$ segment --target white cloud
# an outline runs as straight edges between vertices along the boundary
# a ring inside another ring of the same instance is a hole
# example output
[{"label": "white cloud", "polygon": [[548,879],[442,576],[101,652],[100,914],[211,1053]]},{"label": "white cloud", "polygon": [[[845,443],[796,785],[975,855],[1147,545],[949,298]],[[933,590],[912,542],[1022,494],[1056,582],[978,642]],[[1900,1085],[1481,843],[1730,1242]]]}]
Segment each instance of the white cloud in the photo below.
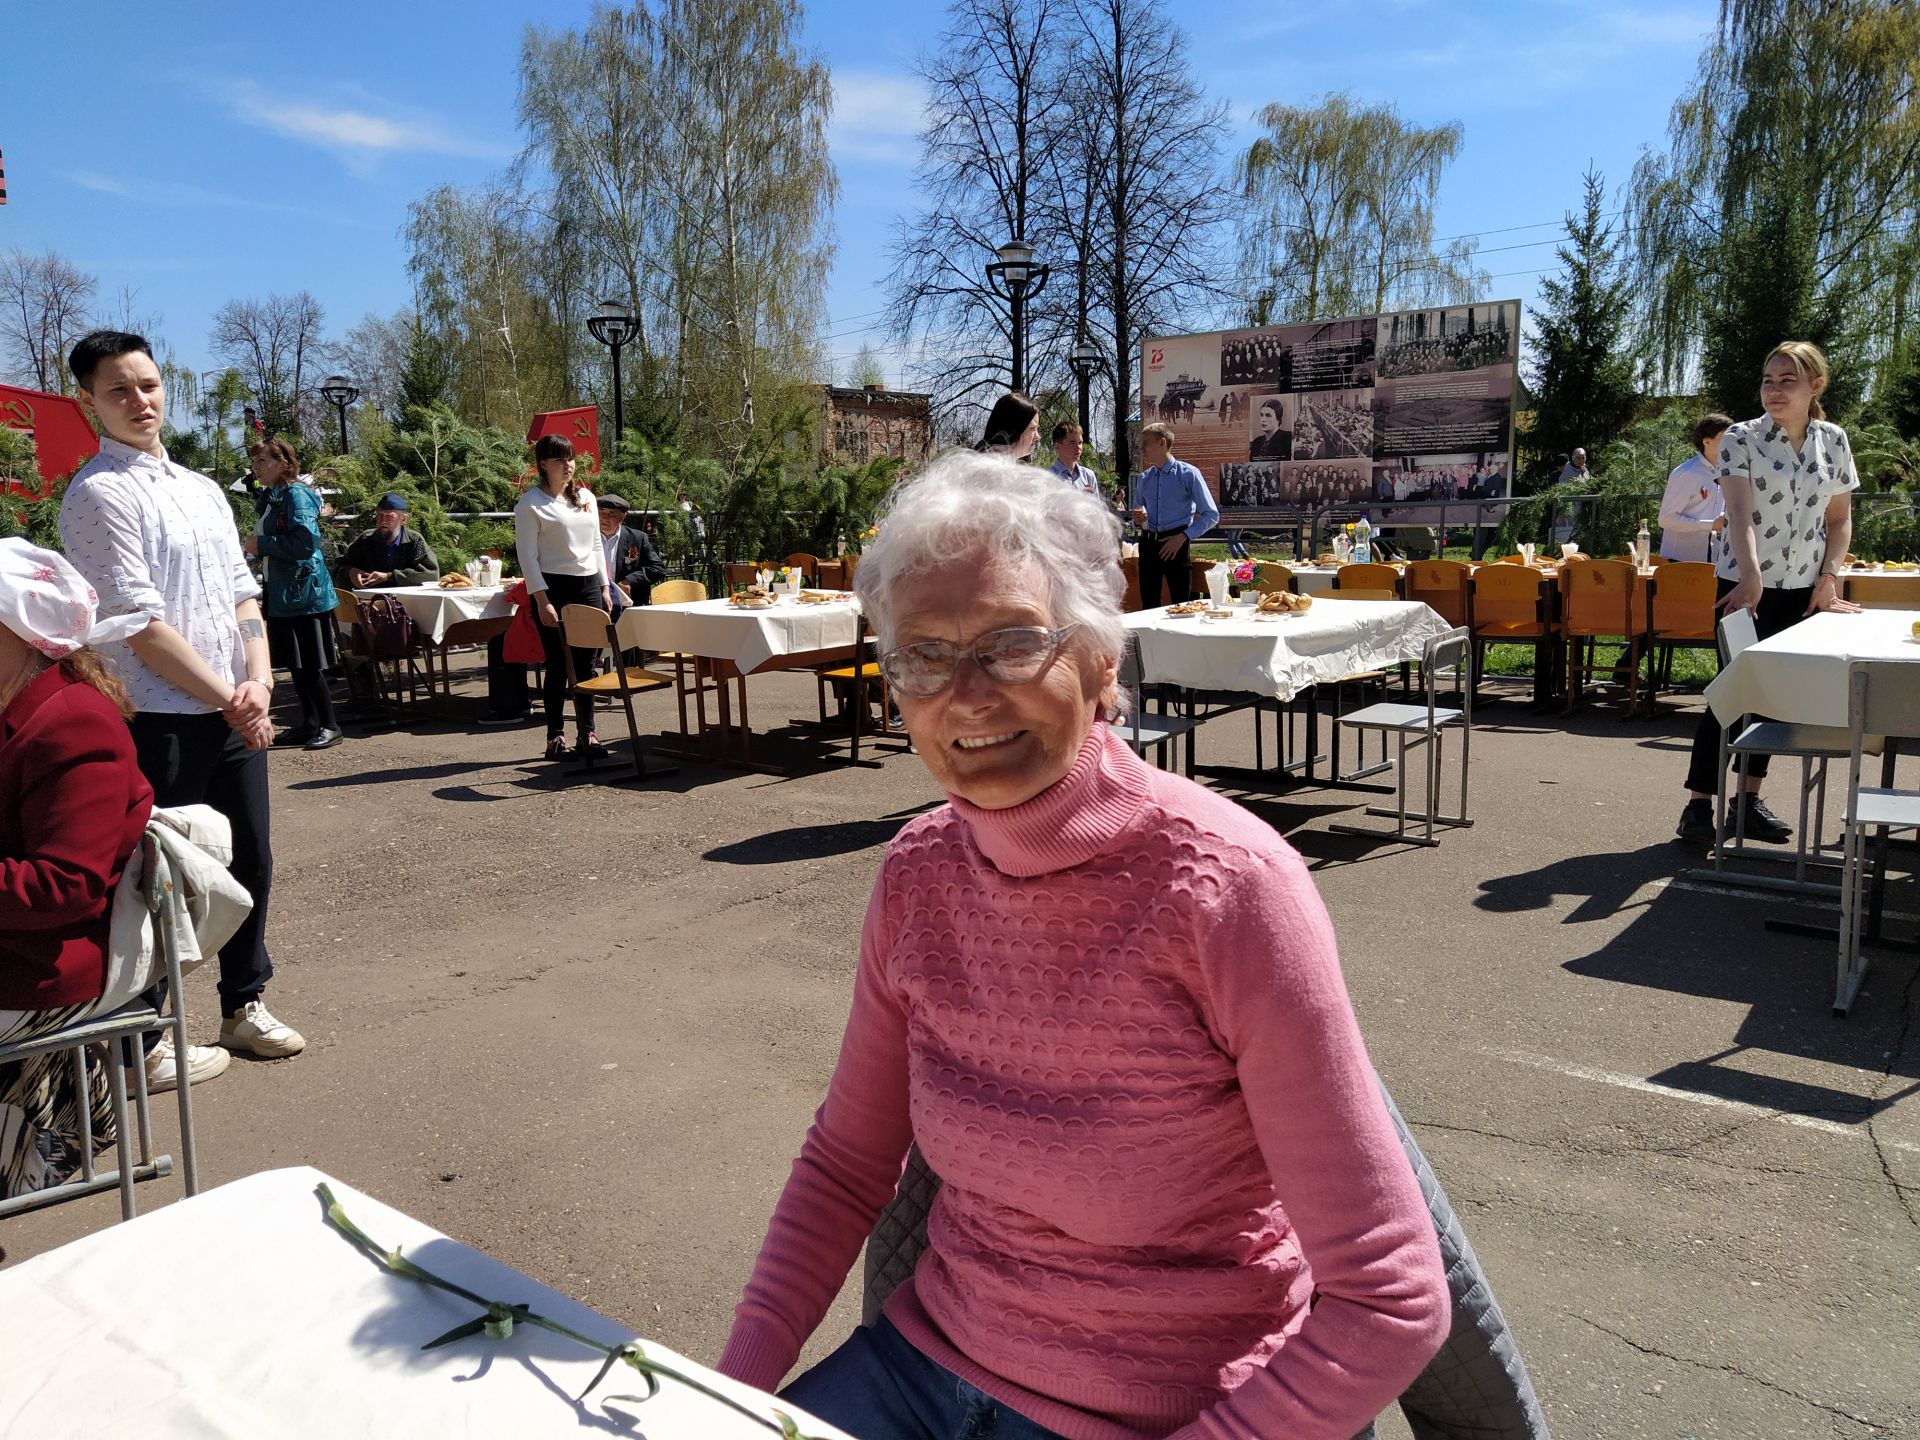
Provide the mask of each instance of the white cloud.
[{"label": "white cloud", "polygon": [[484,159],[502,159],[513,153],[509,147],[451,134],[442,125],[427,117],[403,117],[348,105],[282,99],[250,81],[223,88],[222,96],[240,119],[286,137],[362,161],[386,154],[425,153]]},{"label": "white cloud", "polygon": [[926,96],[921,81],[911,76],[839,71],[833,74],[834,108],[829,128],[829,143],[836,158],[907,167],[917,162]]},{"label": "white cloud", "polygon": [[117,198],[138,206],[153,206],[177,209],[231,209],[276,214],[322,222],[354,229],[374,228],[362,219],[339,213],[261,200],[214,190],[202,186],[158,181],[129,182],[88,170],[67,171],[64,178],[83,189]]}]

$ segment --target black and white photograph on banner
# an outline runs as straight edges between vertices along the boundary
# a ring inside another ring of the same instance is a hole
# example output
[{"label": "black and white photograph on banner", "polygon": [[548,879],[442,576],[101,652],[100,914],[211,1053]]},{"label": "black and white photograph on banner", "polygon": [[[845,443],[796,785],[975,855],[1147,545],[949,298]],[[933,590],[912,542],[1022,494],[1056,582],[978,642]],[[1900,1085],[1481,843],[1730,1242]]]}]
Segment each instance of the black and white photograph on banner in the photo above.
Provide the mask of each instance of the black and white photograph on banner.
[{"label": "black and white photograph on banner", "polygon": [[1216,423],[1222,426],[1245,425],[1251,405],[1258,398],[1256,392],[1249,388],[1222,388],[1215,409]]},{"label": "black and white photograph on banner", "polygon": [[1223,511],[1252,508],[1269,508],[1295,503],[1286,492],[1283,472],[1287,468],[1278,462],[1259,461],[1255,462],[1228,462],[1221,465],[1218,500]]},{"label": "black and white photograph on banner", "polygon": [[1296,401],[1296,397],[1290,395],[1268,394],[1254,396],[1251,401],[1248,451],[1249,459],[1256,461],[1284,461],[1293,458],[1292,438]]},{"label": "black and white photograph on banner", "polygon": [[1293,392],[1364,389],[1373,386],[1375,375],[1376,320],[1371,316],[1288,327],[1288,383],[1284,388]]},{"label": "black and white photograph on banner", "polygon": [[1294,404],[1291,459],[1322,460],[1371,457],[1375,446],[1373,406],[1374,393],[1370,388],[1344,391],[1321,391],[1298,394],[1288,397]]},{"label": "black and white photograph on banner", "polygon": [[1381,380],[1461,372],[1513,362],[1518,328],[1518,302],[1498,302],[1395,313],[1380,317],[1378,324],[1378,375]]},{"label": "black and white photograph on banner", "polygon": [[1281,329],[1245,332],[1230,332],[1221,338],[1219,363],[1221,382],[1226,385],[1247,385],[1282,391],[1291,388],[1288,372],[1288,343]]},{"label": "black and white photograph on banner", "polygon": [[[1462,453],[1492,450],[1506,451],[1510,443],[1513,378],[1511,367],[1381,382],[1372,394],[1373,452],[1375,456],[1397,458],[1436,453]],[[1301,442],[1296,425],[1295,454],[1301,454]]]},{"label": "black and white photograph on banner", "polygon": [[1502,451],[1409,456],[1374,464],[1370,490],[1371,498],[1379,503],[1457,501],[1505,497],[1509,481],[1508,456]]},{"label": "black and white photograph on banner", "polygon": [[1282,488],[1294,498],[1292,502],[1308,510],[1328,505],[1344,505],[1358,503],[1367,499],[1370,464],[1363,457],[1345,461],[1307,462],[1296,461],[1286,465]]}]

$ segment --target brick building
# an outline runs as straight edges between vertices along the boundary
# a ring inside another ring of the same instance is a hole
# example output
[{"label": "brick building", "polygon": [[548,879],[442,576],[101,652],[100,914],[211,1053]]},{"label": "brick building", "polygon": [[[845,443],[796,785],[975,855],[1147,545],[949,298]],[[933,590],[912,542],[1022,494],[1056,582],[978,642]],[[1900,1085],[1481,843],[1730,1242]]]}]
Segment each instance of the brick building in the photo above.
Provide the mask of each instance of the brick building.
[{"label": "brick building", "polygon": [[823,414],[818,453],[822,464],[862,464],[880,455],[898,456],[917,466],[932,456],[934,444],[930,394],[889,391],[884,385],[860,387],[817,386]]}]

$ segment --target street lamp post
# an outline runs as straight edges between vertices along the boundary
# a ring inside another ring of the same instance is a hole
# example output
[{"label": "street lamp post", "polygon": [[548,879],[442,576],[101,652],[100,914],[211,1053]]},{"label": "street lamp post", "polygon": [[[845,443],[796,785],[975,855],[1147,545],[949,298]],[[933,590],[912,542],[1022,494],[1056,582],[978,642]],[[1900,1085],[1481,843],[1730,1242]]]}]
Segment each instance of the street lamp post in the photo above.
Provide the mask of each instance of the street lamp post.
[{"label": "street lamp post", "polygon": [[1090,435],[1090,384],[1092,376],[1100,366],[1102,357],[1097,346],[1083,338],[1075,344],[1069,356],[1069,365],[1078,382],[1078,403],[1077,416],[1083,440]]},{"label": "street lamp post", "polygon": [[346,414],[347,407],[359,398],[360,391],[347,377],[337,374],[326,377],[320,388],[321,396],[336,407],[339,424],[340,451],[343,455],[349,452],[349,441]]},{"label": "street lamp post", "polygon": [[1024,314],[1026,302],[1040,294],[1050,274],[1050,267],[1034,262],[1034,248],[1017,237],[999,247],[996,261],[985,268],[990,287],[1010,304],[1011,328],[1011,388],[1016,391],[1025,391],[1025,349]]},{"label": "street lamp post", "polygon": [[612,356],[614,429],[612,450],[617,456],[623,431],[623,392],[621,368],[621,350],[638,332],[638,319],[628,308],[608,299],[601,304],[587,322],[589,330],[595,339],[610,348]]}]

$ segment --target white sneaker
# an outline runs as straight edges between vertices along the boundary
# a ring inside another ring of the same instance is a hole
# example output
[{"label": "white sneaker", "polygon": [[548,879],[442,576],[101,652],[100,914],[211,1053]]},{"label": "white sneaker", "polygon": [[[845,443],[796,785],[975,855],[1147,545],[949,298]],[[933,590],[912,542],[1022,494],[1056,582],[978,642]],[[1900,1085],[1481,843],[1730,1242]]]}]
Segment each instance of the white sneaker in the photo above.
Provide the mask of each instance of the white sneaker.
[{"label": "white sneaker", "polygon": [[[165,1033],[144,1060],[149,1094],[164,1093],[176,1089],[179,1082],[179,1064],[173,1035]],[[224,1049],[189,1045],[187,1053],[187,1078],[190,1085],[216,1077],[226,1070],[231,1058]]]},{"label": "white sneaker", "polygon": [[218,1044],[229,1050],[239,1050],[264,1058],[282,1058],[302,1052],[306,1043],[304,1037],[268,1012],[262,1001],[256,1000],[243,1005],[239,1013],[222,1021]]}]

